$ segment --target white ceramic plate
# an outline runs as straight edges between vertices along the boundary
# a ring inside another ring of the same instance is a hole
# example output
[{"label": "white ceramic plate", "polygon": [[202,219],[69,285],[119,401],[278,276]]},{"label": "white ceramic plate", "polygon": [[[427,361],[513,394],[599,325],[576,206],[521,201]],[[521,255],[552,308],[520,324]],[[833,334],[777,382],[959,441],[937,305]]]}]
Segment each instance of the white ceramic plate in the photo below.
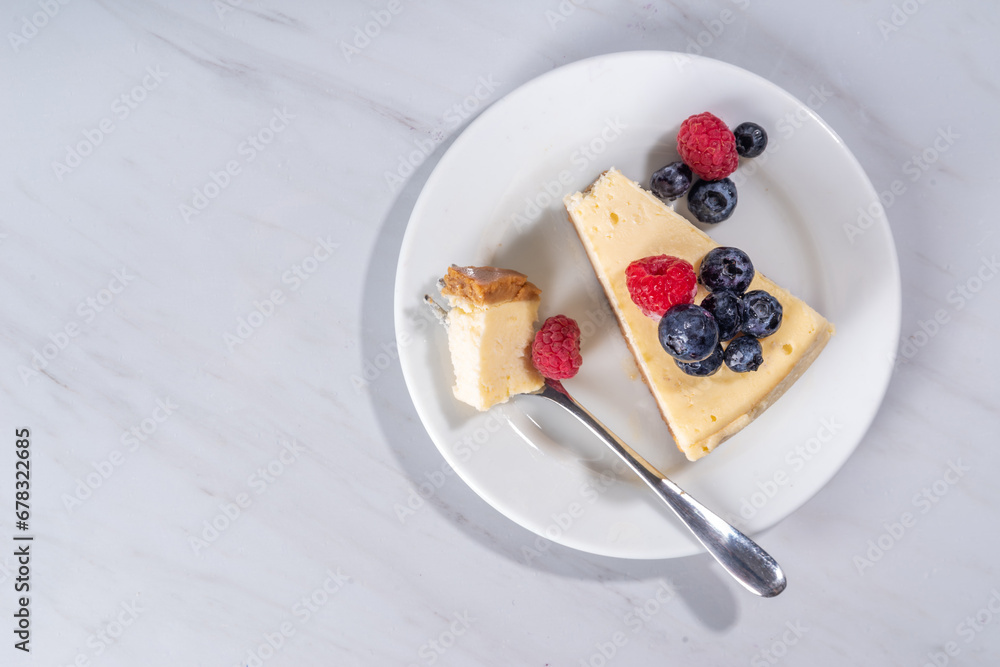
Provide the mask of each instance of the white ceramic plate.
[{"label": "white ceramic plate", "polygon": [[[521,271],[543,290],[541,319],[561,312],[577,319],[584,331],[582,370],[565,384],[571,393],[636,450],[694,496],[751,535],[774,524],[818,492],[854,450],[873,419],[890,378],[900,325],[900,275],[891,234],[872,184],[843,142],[809,107],[762,78],[725,63],[668,52],[630,52],[597,57],[562,67],[527,83],[489,108],[454,142],[430,176],[412,212],[401,249],[395,287],[395,323],[403,373],[418,414],[445,459],[471,488],[500,512],[542,537],[595,554],[632,558],[666,558],[694,554],[701,548],[659,500],[567,415],[538,397],[522,396],[482,414],[454,399],[446,331],[428,318],[421,301],[450,264],[503,266]],[[646,186],[652,171],[676,158],[675,136],[682,119],[707,109],[734,126],[749,119],[765,127],[771,139],[764,156],[742,162],[735,176],[740,201],[732,218],[706,230],[720,243],[744,248],[761,271],[811,304],[837,326],[837,334],[822,355],[792,389],[756,421],[704,459],[690,464],[677,450],[635,368],[603,294],[562,206],[562,197],[585,187],[611,165]],[[545,539],[527,542],[526,560],[544,553]]]}]

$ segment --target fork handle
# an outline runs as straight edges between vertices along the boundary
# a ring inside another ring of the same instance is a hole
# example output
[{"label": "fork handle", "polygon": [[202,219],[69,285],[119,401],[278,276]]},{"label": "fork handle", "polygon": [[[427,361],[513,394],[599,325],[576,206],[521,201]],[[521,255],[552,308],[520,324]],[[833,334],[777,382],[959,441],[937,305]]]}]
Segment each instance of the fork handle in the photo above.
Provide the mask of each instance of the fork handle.
[{"label": "fork handle", "polygon": [[692,497],[665,476],[607,428],[568,393],[559,381],[546,380],[546,386],[537,394],[563,407],[580,421],[619,456],[670,508],[692,532],[697,539],[725,570],[750,591],[763,597],[774,597],[786,588],[786,578],[777,562],[755,542]]}]

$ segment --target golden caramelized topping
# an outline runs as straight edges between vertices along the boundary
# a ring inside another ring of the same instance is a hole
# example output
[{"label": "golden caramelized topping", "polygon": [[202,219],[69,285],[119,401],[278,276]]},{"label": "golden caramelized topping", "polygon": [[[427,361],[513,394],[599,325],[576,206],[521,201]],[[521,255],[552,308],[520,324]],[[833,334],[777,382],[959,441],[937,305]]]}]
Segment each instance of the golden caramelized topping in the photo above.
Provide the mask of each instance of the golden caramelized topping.
[{"label": "golden caramelized topping", "polygon": [[484,306],[507,302],[538,299],[540,291],[524,274],[511,270],[487,266],[479,267],[459,267],[454,265],[449,267],[447,275],[443,279],[444,286],[441,291],[442,295],[449,297],[463,298],[476,305]]}]

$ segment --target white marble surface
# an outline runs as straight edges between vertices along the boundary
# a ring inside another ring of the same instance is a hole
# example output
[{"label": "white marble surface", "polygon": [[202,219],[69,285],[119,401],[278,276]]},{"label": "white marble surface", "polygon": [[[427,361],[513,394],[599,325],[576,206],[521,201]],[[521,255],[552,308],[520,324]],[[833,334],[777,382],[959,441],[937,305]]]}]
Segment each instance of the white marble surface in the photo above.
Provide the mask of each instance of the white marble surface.
[{"label": "white marble surface", "polygon": [[[31,429],[31,655],[17,651],[9,629],[0,652],[3,665],[545,665],[994,664],[1000,649],[1000,571],[995,567],[999,406],[996,393],[999,281],[991,264],[1000,250],[996,213],[1000,10],[991,2],[768,3],[756,0],[696,3],[564,2],[160,2],[21,0],[5,3],[0,201],[2,447],[0,609],[10,629],[17,600],[13,533],[15,427]],[[499,514],[453,477],[404,522],[394,512],[443,462],[416,417],[394,357],[391,292],[400,241],[413,201],[445,146],[486,105],[537,75],[586,56],[633,49],[696,50],[760,74],[804,100],[823,92],[820,113],[852,148],[879,191],[898,192],[887,208],[902,266],[904,356],[870,432],[841,472],[808,504],[760,538],[781,560],[792,583],[778,599],[759,600],[742,591],[706,556],[651,562],[604,559],[556,546],[526,565],[520,550],[535,537]],[[384,177],[420,144],[434,153],[396,189]],[[367,25],[376,36],[346,57],[343,48]],[[867,567],[860,562],[880,539],[889,549]],[[483,79],[485,100],[461,108]],[[368,364],[384,365],[359,387]]]}]

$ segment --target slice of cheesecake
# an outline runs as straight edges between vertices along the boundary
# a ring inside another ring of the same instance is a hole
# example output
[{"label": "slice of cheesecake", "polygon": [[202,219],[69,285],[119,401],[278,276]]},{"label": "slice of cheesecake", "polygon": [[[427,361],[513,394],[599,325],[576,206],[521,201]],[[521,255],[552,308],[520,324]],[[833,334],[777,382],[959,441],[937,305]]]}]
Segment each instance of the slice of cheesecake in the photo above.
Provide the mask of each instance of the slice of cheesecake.
[{"label": "slice of cheesecake", "polygon": [[450,353],[456,377],[453,393],[457,399],[483,411],[496,404],[506,402],[512,395],[531,392],[541,388],[544,380],[532,364],[530,347],[534,337],[534,328],[540,301],[540,290],[519,272],[492,267],[459,267],[451,266],[442,280],[441,293],[452,307],[446,318]]},{"label": "slice of cheesecake", "polygon": [[[613,168],[600,176],[586,191],[566,196],[564,203],[596,273],[613,308],[626,341],[676,443],[689,460],[697,460],[749,424],[787,390],[819,354],[835,330],[832,325],[808,305],[757,272],[748,290],[764,289],[778,299],[783,308],[783,321],[777,332],[761,340],[764,362],[758,371],[737,374],[724,366],[712,376],[696,377],[685,374],[659,344],[656,319],[644,315],[632,301],[626,286],[625,268],[634,260],[664,254],[684,258],[698,270],[702,257],[718,244],[654,196]],[[707,292],[700,286],[694,302],[699,304]]]}]

